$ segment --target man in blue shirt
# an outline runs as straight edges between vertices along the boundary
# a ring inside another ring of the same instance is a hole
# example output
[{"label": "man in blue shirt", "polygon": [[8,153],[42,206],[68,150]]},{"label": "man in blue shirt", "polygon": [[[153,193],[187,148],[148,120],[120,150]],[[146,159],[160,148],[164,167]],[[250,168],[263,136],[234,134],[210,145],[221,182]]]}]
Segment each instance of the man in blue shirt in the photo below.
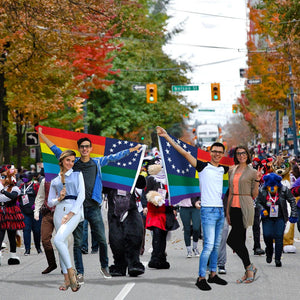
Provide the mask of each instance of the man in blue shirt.
[{"label": "man in blue shirt", "polygon": [[[134,151],[139,151],[141,145],[130,148],[111,155],[101,157],[91,158],[90,155],[92,151],[92,143],[87,137],[77,140],[78,150],[80,153],[80,157],[76,157],[74,167],[73,166],[74,171],[81,171],[84,177],[85,189],[84,212],[84,218],[89,221],[91,228],[95,232],[95,237],[99,245],[99,258],[101,266],[100,273],[106,278],[112,278],[108,271],[108,265],[107,244],[105,234],[105,230],[101,212],[102,196],[102,180],[101,167],[107,165],[108,163],[117,161],[127,156]],[[74,242],[73,248],[75,265],[77,272],[78,280],[80,284],[84,284],[84,271],[81,248],[83,233],[83,222],[80,222],[78,226],[73,232]],[[62,151],[62,150],[52,143],[42,132],[42,128],[40,126],[38,133],[58,159]]]}]

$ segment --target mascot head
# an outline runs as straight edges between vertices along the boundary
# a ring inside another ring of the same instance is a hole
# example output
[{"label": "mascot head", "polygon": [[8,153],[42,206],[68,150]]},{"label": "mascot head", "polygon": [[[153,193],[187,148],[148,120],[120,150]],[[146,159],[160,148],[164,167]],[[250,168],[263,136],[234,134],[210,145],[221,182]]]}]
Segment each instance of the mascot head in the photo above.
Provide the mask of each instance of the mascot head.
[{"label": "mascot head", "polygon": [[272,195],[277,194],[275,193],[279,190],[277,189],[282,186],[281,181],[282,180],[281,176],[278,175],[274,173],[269,173],[263,177],[264,183],[264,185],[267,189]]},{"label": "mascot head", "polygon": [[252,165],[254,169],[259,170],[257,169],[261,167],[261,161],[258,157],[254,157],[252,161]]},{"label": "mascot head", "polygon": [[3,186],[7,186],[9,188],[6,190],[10,191],[12,187],[16,184],[16,178],[15,176],[17,172],[13,165],[5,165],[1,167],[0,172],[1,178],[1,182]]},{"label": "mascot head", "polygon": [[288,159],[284,157],[279,155],[276,160],[272,162],[272,168],[275,173],[283,178],[290,173],[291,167],[291,166]]}]

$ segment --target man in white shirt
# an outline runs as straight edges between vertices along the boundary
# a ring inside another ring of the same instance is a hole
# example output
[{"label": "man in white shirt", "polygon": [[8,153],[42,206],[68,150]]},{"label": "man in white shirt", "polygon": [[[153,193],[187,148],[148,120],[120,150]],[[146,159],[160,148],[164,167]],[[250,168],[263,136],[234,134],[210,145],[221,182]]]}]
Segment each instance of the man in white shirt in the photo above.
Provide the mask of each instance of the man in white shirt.
[{"label": "man in white shirt", "polygon": [[[196,285],[200,290],[210,290],[211,288],[208,283],[215,283],[221,285],[226,285],[227,282],[216,275],[219,244],[220,246],[222,232],[224,224],[224,213],[222,196],[223,188],[223,175],[228,172],[229,167],[218,164],[224,155],[225,149],[224,144],[217,142],[212,144],[210,152],[211,156],[210,162],[203,162],[197,159],[186,151],[171,138],[164,129],[158,126],[157,129],[157,134],[161,137],[163,137],[198,171],[199,177],[201,196],[201,208],[200,212],[201,216],[201,221],[203,233],[203,249],[200,256],[199,267],[199,277],[197,278]],[[208,261],[210,273],[208,280],[205,278]],[[200,208],[200,200],[195,207]]]}]

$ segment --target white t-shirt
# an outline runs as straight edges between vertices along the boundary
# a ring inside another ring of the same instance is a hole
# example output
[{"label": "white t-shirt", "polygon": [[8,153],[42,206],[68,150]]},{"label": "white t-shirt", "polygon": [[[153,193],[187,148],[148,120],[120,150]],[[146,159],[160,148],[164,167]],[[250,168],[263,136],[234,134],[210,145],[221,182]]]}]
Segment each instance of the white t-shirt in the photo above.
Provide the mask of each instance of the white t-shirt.
[{"label": "white t-shirt", "polygon": [[203,162],[198,160],[196,168],[199,174],[199,178],[201,197],[201,207],[223,207],[222,192],[223,194],[223,175],[227,173],[229,168],[225,166],[221,165],[217,166],[217,167],[208,162]]}]

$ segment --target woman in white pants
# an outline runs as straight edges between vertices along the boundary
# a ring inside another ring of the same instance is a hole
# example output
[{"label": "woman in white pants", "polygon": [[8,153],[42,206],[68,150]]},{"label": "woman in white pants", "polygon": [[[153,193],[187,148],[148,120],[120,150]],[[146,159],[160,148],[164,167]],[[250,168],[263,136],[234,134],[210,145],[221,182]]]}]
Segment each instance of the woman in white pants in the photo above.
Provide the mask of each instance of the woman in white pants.
[{"label": "woman in white pants", "polygon": [[73,167],[76,155],[74,151],[70,150],[66,150],[62,152],[59,160],[60,172],[58,176],[51,181],[51,184],[48,199],[49,208],[55,206],[54,219],[56,234],[54,238],[54,242],[59,254],[61,268],[64,275],[64,284],[59,287],[59,289],[64,291],[71,287],[72,291],[75,292],[79,290],[80,286],[77,281],[75,271],[72,267],[70,255],[68,248],[68,238],[80,222],[84,220],[83,211],[83,202],[85,198],[85,187],[82,173],[73,171],[72,167]]}]

